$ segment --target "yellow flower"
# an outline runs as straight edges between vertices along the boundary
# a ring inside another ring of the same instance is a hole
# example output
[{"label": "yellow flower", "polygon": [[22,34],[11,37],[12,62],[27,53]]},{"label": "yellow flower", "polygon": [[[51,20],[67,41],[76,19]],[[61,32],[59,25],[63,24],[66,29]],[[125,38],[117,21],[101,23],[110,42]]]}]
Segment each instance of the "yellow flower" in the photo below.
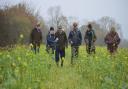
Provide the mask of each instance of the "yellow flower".
[{"label": "yellow flower", "polygon": [[62,61],[64,61],[64,59],[66,58],[62,57]]},{"label": "yellow flower", "polygon": [[22,65],[25,67],[27,67],[27,63],[25,62],[24,61]]},{"label": "yellow flower", "polygon": [[98,57],[96,55],[95,60],[98,61]]},{"label": "yellow flower", "polygon": [[21,59],[21,57],[17,57],[19,58],[16,60],[20,61]]},{"label": "yellow flower", "polygon": [[11,57],[8,53],[7,58],[11,58]]},{"label": "yellow flower", "polygon": [[17,74],[19,73],[19,69],[17,67],[14,72]]},{"label": "yellow flower", "polygon": [[123,58],[128,59],[128,57],[126,56]]},{"label": "yellow flower", "polygon": [[31,42],[30,47],[33,47],[33,44]]},{"label": "yellow flower", "polygon": [[15,68],[17,66],[15,65],[17,64],[13,63],[10,65]]},{"label": "yellow flower", "polygon": [[23,34],[20,34],[20,35],[21,40],[24,36]]}]

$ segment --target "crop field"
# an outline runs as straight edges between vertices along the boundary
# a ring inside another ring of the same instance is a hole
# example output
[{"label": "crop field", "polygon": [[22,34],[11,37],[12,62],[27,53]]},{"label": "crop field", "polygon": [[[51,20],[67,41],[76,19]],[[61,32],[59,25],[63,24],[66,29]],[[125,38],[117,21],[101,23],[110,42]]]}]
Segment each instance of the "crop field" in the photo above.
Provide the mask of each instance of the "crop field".
[{"label": "crop field", "polygon": [[64,61],[64,65],[62,68],[61,66],[57,67],[55,62],[54,55],[50,53],[49,55],[45,50],[45,46],[41,44],[40,53],[35,55],[31,50],[29,46],[18,46],[15,48],[7,50],[0,50],[0,89],[128,89],[128,49],[126,48],[119,48],[117,54],[113,56],[110,56],[105,47],[97,47],[95,55],[88,55],[85,50],[85,46],[81,46],[80,48],[79,57],[74,59],[74,64],[72,65],[70,64],[71,58],[71,48],[66,49],[66,57]]}]

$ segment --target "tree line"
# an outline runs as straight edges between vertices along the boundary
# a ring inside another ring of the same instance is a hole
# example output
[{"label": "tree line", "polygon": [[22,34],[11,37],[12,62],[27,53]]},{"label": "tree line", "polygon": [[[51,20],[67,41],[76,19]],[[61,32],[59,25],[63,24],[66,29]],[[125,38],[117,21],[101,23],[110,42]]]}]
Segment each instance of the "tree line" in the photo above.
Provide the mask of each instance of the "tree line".
[{"label": "tree line", "polygon": [[[49,27],[52,26],[56,29],[57,29],[57,26],[62,25],[62,26],[66,33],[68,35],[71,29],[72,29],[72,25],[73,21],[78,21],[78,19],[74,17],[67,17],[64,15],[63,14],[61,10],[61,7],[57,6],[53,7],[50,7],[48,10],[48,21],[45,21],[44,18],[41,17],[38,12],[40,11],[34,12],[34,9],[30,8],[30,6],[24,3],[21,3],[16,5],[8,7],[9,6],[1,7],[0,8],[0,47],[3,47],[18,44],[18,43],[27,44],[29,43],[30,35],[30,34],[36,23],[40,22],[41,24],[42,33],[43,37],[43,43],[47,42],[46,41],[46,36],[49,30]],[[121,25],[115,21],[112,17],[105,16],[100,19],[96,21],[90,21],[92,22],[86,21],[84,22],[87,22],[79,27],[79,28],[81,31],[83,37],[87,28],[87,24],[89,23],[92,24],[93,28],[95,31],[98,39],[97,40],[96,44],[102,46],[104,46],[104,37],[111,27],[113,26],[115,27],[117,31],[120,35],[122,37]],[[125,46],[126,48],[128,42],[124,40],[122,40],[122,42],[121,46]]]}]

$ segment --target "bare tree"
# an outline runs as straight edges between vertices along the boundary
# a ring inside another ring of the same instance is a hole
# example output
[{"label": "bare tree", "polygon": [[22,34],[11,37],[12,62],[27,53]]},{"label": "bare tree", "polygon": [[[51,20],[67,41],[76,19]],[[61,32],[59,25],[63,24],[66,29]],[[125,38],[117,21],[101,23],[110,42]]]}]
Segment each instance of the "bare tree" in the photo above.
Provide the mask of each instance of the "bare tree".
[{"label": "bare tree", "polygon": [[74,22],[77,22],[79,25],[79,21],[77,17],[76,17],[71,16],[67,18],[68,22],[68,27],[69,31],[73,29],[73,26],[72,26]]},{"label": "bare tree", "polygon": [[56,7],[51,7],[48,9],[49,21],[49,25],[51,26],[55,26],[53,27],[57,28],[60,22],[60,18],[62,15],[61,9],[60,6],[54,6]]},{"label": "bare tree", "polygon": [[68,26],[69,28],[67,17],[62,15],[59,19],[58,22],[59,20],[59,25],[61,25],[66,33],[68,34],[69,30],[68,32]]},{"label": "bare tree", "polygon": [[100,24],[101,28],[104,28],[106,30],[110,30],[112,26],[113,27],[114,25],[114,27],[118,29],[116,30],[120,30],[121,29],[119,24],[112,18],[107,16],[103,17],[97,22]]},{"label": "bare tree", "polygon": [[121,25],[115,21],[112,17],[105,16],[101,18],[98,22],[100,25],[102,29],[109,31],[111,28],[111,27],[115,27],[117,32],[118,32],[121,37],[122,37]]}]

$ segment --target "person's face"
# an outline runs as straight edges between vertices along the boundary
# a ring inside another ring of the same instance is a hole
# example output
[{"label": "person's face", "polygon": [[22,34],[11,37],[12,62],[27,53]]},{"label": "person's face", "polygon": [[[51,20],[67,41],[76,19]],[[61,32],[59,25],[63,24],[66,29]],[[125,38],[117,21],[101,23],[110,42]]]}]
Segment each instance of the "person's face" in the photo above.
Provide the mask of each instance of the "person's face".
[{"label": "person's face", "polygon": [[115,29],[113,28],[111,28],[111,33],[115,33]]},{"label": "person's face", "polygon": [[50,34],[54,34],[54,30],[52,30],[51,29]]},{"label": "person's face", "polygon": [[77,30],[77,26],[74,26],[73,29],[76,30]]},{"label": "person's face", "polygon": [[35,26],[38,28],[36,29],[40,29],[40,25]]},{"label": "person's face", "polygon": [[60,29],[60,33],[61,32],[64,30]]},{"label": "person's face", "polygon": [[88,27],[89,32],[90,30],[92,29]]},{"label": "person's face", "polygon": [[58,27],[58,31],[61,32],[63,30],[59,28]]}]

